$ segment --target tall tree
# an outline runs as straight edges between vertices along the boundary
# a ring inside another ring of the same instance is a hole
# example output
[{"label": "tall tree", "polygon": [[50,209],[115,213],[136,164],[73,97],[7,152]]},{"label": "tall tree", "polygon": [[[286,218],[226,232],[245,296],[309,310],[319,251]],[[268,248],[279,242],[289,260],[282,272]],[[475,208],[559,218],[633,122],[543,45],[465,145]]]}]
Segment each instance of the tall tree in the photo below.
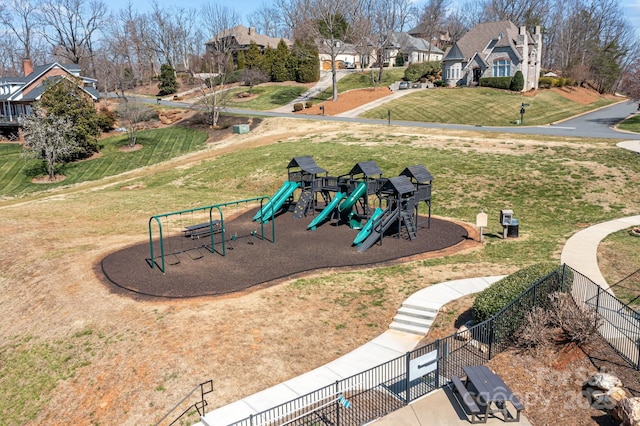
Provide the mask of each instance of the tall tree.
[{"label": "tall tree", "polygon": [[209,43],[210,48],[206,55],[207,69],[216,75],[209,85],[202,86],[202,94],[200,103],[206,108],[211,125],[215,127],[218,122],[220,111],[230,100],[230,91],[226,90],[228,82],[234,70],[233,53],[235,42],[229,33],[230,29],[238,25],[239,18],[236,12],[231,9],[215,3],[206,3],[201,14],[205,31],[213,36]]},{"label": "tall tree", "polygon": [[296,30],[306,37],[319,42],[321,52],[329,56],[331,64],[333,95],[333,100],[337,101],[338,97],[336,57],[345,50],[346,44],[351,38],[354,29],[349,25],[356,21],[361,10],[362,0],[299,0],[295,8]]},{"label": "tall tree", "polygon": [[87,73],[94,76],[95,67],[93,63],[94,51],[94,45],[99,31],[108,17],[106,6],[102,0],[92,0],[88,2],[84,0],[48,0],[40,6],[42,21],[46,28],[42,34],[54,49],[58,56],[75,64],[82,64],[86,70],[87,64],[89,69]]},{"label": "tall tree", "polygon": [[41,29],[38,20],[38,8],[35,0],[7,0],[4,10],[0,10],[0,24],[8,28],[19,43],[23,54],[23,58],[32,58],[35,41],[33,35]]},{"label": "tall tree", "polygon": [[98,151],[97,137],[100,133],[99,123],[96,110],[90,97],[80,87],[82,81],[72,81],[67,78],[61,77],[48,83],[42,97],[38,102],[48,115],[67,118],[73,125],[71,136],[75,140],[77,148],[63,160],[70,161],[85,158]]},{"label": "tall tree", "polygon": [[393,44],[393,33],[401,31],[408,18],[407,14],[410,9],[408,0],[370,0],[364,10],[371,24],[371,32],[370,39],[368,44],[374,48],[378,70],[377,75],[373,80],[376,81],[381,81],[384,64],[388,62],[388,53]]}]

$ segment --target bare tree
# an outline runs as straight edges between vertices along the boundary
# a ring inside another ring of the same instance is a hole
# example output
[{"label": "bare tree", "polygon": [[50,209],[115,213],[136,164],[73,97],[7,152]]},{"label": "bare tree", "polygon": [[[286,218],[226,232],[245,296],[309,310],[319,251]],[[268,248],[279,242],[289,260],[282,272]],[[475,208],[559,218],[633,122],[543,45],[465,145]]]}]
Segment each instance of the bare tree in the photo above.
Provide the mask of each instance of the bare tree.
[{"label": "bare tree", "polygon": [[33,34],[39,30],[39,25],[37,17],[38,8],[34,0],[7,0],[4,10],[0,10],[0,23],[9,29],[21,46],[23,53],[23,58],[32,58],[32,52],[34,44]]},{"label": "bare tree", "polygon": [[255,28],[257,33],[264,34],[276,38],[291,38],[291,27],[286,26],[286,10],[281,9],[276,6],[269,4],[263,2],[257,10],[247,16],[250,26]]},{"label": "bare tree", "polygon": [[429,0],[423,7],[419,25],[421,29],[420,32],[428,36],[429,45],[428,56],[428,60],[431,60],[432,45],[444,27],[447,16],[447,11],[450,5],[450,0]]},{"label": "bare tree", "polygon": [[320,51],[328,55],[331,63],[333,94],[334,102],[338,99],[337,75],[336,60],[337,56],[345,50],[346,44],[351,38],[354,31],[352,23],[356,22],[363,4],[362,0],[299,0],[296,6],[297,16],[296,29],[303,33],[306,37],[316,41],[319,45]]},{"label": "bare tree", "polygon": [[92,74],[95,68],[93,63],[94,47],[95,38],[108,16],[105,3],[100,0],[92,0],[88,2],[84,0],[49,0],[40,7],[42,14],[42,22],[46,29],[42,34],[59,56],[75,64],[79,64],[84,60],[88,60],[90,67],[90,74]]},{"label": "bare tree", "polygon": [[408,14],[410,9],[408,0],[370,0],[366,9],[371,25],[371,32],[370,45],[375,49],[376,63],[378,70],[377,76],[372,75],[374,80],[381,81],[384,65],[388,60],[388,52],[393,43],[393,33],[401,31],[408,18]]},{"label": "bare tree", "polygon": [[123,103],[119,105],[117,111],[125,128],[128,139],[128,147],[135,147],[137,143],[137,134],[140,129],[140,123],[144,121],[149,112],[149,108],[140,102],[134,101],[129,101],[125,99]]},{"label": "bare tree", "polygon": [[206,3],[202,10],[202,17],[205,29],[213,35],[208,44],[210,48],[206,55],[206,61],[209,69],[214,77],[209,79],[209,84],[202,85],[200,103],[206,108],[211,126],[217,126],[220,111],[228,102],[231,96],[227,86],[230,73],[234,72],[233,55],[233,50],[236,46],[234,38],[230,36],[229,30],[238,25],[239,18],[236,12],[228,8],[215,3]]},{"label": "bare tree", "polygon": [[55,165],[59,163],[61,159],[71,155],[79,146],[77,139],[72,136],[73,132],[73,124],[69,118],[64,116],[55,116],[51,114],[47,115],[42,108],[35,106],[33,109],[32,114],[24,117],[23,126],[23,132],[25,141],[23,145],[23,156],[27,158],[35,158],[43,160],[46,164],[47,168],[47,172],[50,180],[55,180]]}]

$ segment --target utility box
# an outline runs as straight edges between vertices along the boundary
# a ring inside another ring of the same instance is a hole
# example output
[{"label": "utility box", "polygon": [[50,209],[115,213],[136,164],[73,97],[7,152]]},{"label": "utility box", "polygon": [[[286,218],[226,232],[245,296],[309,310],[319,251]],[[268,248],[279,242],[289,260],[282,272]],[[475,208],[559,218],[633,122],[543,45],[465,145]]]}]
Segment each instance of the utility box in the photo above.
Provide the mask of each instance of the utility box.
[{"label": "utility box", "polygon": [[510,210],[504,209],[500,211],[500,221],[501,225],[506,226],[511,225],[513,218],[513,210]]},{"label": "utility box", "polygon": [[250,129],[250,128],[248,124],[240,124],[238,125],[233,125],[233,133],[236,134],[244,134],[249,133]]}]

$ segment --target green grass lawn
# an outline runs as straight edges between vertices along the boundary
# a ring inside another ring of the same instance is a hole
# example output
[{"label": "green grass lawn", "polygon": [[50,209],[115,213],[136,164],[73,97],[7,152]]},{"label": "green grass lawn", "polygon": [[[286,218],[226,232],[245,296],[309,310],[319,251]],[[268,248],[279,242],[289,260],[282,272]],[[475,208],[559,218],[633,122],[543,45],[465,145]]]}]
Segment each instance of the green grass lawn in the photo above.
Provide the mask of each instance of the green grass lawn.
[{"label": "green grass lawn", "polygon": [[[372,71],[377,76],[377,69],[351,73],[345,76],[338,81],[338,92],[340,93],[351,90],[373,87],[372,78]],[[403,79],[405,68],[385,68],[383,71],[382,80],[376,85],[379,87],[386,87],[395,82]],[[319,101],[324,101],[332,98],[333,94],[333,88],[329,87],[314,98]]]},{"label": "green grass lawn", "polygon": [[289,103],[309,89],[303,86],[269,85],[254,86],[251,92],[258,96],[248,100],[243,100],[235,97],[237,94],[250,91],[248,87],[240,87],[230,90],[234,96],[227,106],[234,108],[250,109],[264,111],[274,109]]},{"label": "green grass lawn", "polygon": [[[434,176],[432,215],[473,223],[481,209],[490,215],[482,248],[453,255],[364,271],[328,272],[320,278],[294,278],[289,285],[292,297],[302,297],[310,289],[345,282],[342,286],[326,293],[336,300],[364,300],[363,288],[350,286],[355,275],[377,285],[383,275],[392,275],[395,282],[403,283],[408,295],[439,277],[465,270],[475,272],[482,266],[497,274],[537,262],[558,261],[561,248],[568,237],[583,226],[639,212],[640,200],[637,196],[640,167],[636,154],[615,147],[615,141],[544,137],[535,138],[513,135],[503,140],[494,140],[491,134],[441,134],[435,142],[428,130],[404,130],[398,133],[380,126],[361,126],[354,128],[291,138],[284,137],[276,143],[253,149],[247,149],[160,171],[154,170],[135,178],[142,190],[123,192],[117,184],[83,191],[63,202],[51,196],[60,184],[34,185],[24,173],[34,165],[19,158],[18,145],[0,145],[0,185],[2,197],[21,195],[26,200],[42,197],[41,204],[30,204],[13,214],[28,217],[32,208],[68,210],[69,220],[92,224],[86,236],[88,246],[116,236],[144,237],[149,215],[271,194],[287,179],[287,165],[294,156],[310,155],[333,176],[345,174],[359,161],[375,161],[387,177],[396,176],[408,165],[423,164]],[[87,329],[63,340],[29,343],[28,337],[18,337],[0,346],[0,356],[5,362],[0,368],[0,391],[10,396],[0,408],[10,424],[19,424],[35,417],[59,382],[73,376],[80,367],[90,365],[95,354],[100,354],[114,344],[98,330]],[[206,135],[178,127],[141,133],[142,150],[128,153],[117,151],[126,142],[123,136],[106,140],[101,158],[72,165],[65,172],[68,180],[61,185],[91,180],[154,164],[202,147]],[[520,222],[519,238],[501,240],[502,228],[498,222],[499,210],[510,207]],[[10,264],[5,258],[7,274],[20,275],[32,265]],[[84,248],[62,246],[50,255],[62,258]],[[376,287],[375,299],[385,299],[384,289]],[[9,275],[5,283],[13,285],[13,275]],[[421,267],[423,276],[415,275]]]},{"label": "green grass lawn", "polygon": [[630,229],[626,229],[609,235],[601,242],[598,252],[598,264],[604,277],[605,277],[615,295],[625,303],[629,304],[632,308],[636,310],[640,309],[640,237],[635,236],[630,234]]},{"label": "green grass lawn", "polygon": [[585,105],[571,101],[550,90],[539,91],[534,97],[502,90],[486,88],[439,88],[437,89],[421,89],[361,114],[363,118],[387,119],[389,111],[393,120],[490,126],[503,126],[516,125],[516,120],[521,120],[520,111],[522,103],[528,103],[523,121],[523,125],[540,125],[547,124],[612,103],[614,101],[602,99],[593,104]]},{"label": "green grass lawn", "polygon": [[625,120],[618,125],[619,129],[636,133],[640,133],[640,115],[633,115],[633,116]]},{"label": "green grass lawn", "polygon": [[[138,133],[137,143],[143,145],[144,149],[130,152],[119,151],[119,148],[126,146],[128,142],[126,135],[117,136],[101,140],[101,156],[95,159],[71,163],[60,168],[59,172],[67,177],[64,181],[45,184],[46,189],[50,189],[86,181],[96,180],[160,162],[204,147],[207,136],[206,132],[196,131],[190,129],[178,127],[173,127],[167,129],[142,131]],[[22,159],[21,154],[21,144],[0,144],[0,197],[9,197],[37,192],[44,190],[43,184],[31,183],[33,178],[43,173],[42,161],[31,159]]]}]

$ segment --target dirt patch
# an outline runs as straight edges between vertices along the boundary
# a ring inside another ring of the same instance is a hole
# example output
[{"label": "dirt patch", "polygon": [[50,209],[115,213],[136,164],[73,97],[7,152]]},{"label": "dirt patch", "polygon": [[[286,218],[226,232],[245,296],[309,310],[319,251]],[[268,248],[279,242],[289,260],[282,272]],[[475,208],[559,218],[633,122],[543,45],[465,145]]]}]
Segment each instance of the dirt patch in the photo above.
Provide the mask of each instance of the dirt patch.
[{"label": "dirt patch", "polygon": [[296,113],[300,114],[310,114],[321,115],[322,111],[320,107],[324,107],[324,115],[336,115],[385,97],[393,93],[388,87],[380,87],[375,89],[370,88],[353,90],[339,94],[337,101],[331,100],[315,104],[310,108],[305,109]]},{"label": "dirt patch", "polygon": [[616,98],[611,95],[603,95],[594,90],[582,87],[563,87],[561,88],[551,88],[551,90],[572,101],[578,103],[587,105],[596,102],[603,97]]},{"label": "dirt patch", "polygon": [[40,176],[36,177],[31,180],[32,183],[41,184],[55,183],[63,181],[66,179],[66,176],[58,174],[56,174],[52,180],[48,175],[46,176]]}]

